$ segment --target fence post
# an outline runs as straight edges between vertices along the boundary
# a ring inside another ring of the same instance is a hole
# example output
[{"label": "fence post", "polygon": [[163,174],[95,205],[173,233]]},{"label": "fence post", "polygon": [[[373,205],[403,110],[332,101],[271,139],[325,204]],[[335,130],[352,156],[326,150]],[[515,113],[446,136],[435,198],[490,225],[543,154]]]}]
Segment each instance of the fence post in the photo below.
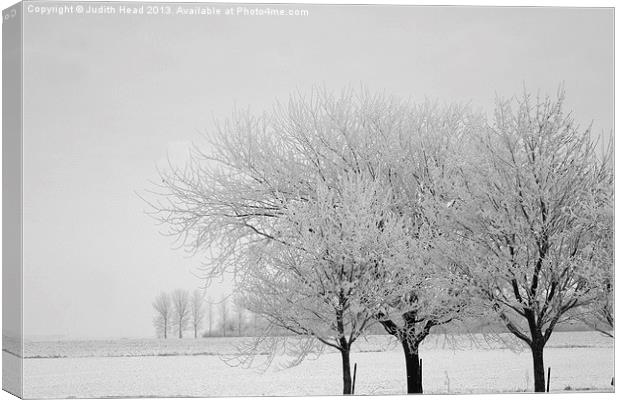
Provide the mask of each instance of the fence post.
[{"label": "fence post", "polygon": [[419,389],[420,389],[419,393],[423,393],[422,376],[423,376],[422,365],[422,360],[420,357],[419,364]]},{"label": "fence post", "polygon": [[353,379],[352,383],[352,387],[351,394],[355,394],[356,375],[357,367],[357,363],[355,363],[354,366]]},{"label": "fence post", "polygon": [[550,373],[551,369],[552,368],[548,367],[547,385],[547,393],[549,392],[550,384]]}]

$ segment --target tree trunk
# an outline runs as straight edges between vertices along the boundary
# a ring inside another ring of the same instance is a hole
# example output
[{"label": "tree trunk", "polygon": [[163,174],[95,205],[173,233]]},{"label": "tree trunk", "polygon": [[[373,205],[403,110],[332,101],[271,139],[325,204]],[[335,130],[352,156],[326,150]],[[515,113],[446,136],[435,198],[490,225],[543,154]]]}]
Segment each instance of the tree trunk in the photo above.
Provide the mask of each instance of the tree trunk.
[{"label": "tree trunk", "polygon": [[352,380],[351,376],[350,353],[350,349],[340,349],[341,354],[342,358],[343,385],[343,394],[346,395],[352,394]]},{"label": "tree trunk", "polygon": [[343,382],[343,394],[346,395],[352,394],[352,382],[351,375],[350,354],[351,342],[347,341],[345,333],[344,314],[346,300],[342,288],[339,293],[339,303],[340,307],[336,309],[336,323],[339,336],[338,340],[339,344],[339,348],[342,358]]},{"label": "tree trunk", "polygon": [[431,321],[427,321],[424,330],[415,335],[415,316],[411,313],[407,313],[403,315],[405,322],[404,327],[400,328],[391,320],[380,320],[381,324],[388,333],[396,337],[400,341],[404,351],[406,367],[407,381],[407,394],[419,394],[423,393],[422,379],[421,372],[419,354],[419,345],[429,333],[430,329],[435,324]]},{"label": "tree trunk", "polygon": [[534,386],[535,392],[546,392],[545,381],[545,374],[543,354],[544,344],[542,344],[537,341],[533,341],[531,348],[532,353],[533,357],[534,377]]},{"label": "tree trunk", "polygon": [[167,321],[168,320],[164,319],[164,339],[167,339]]},{"label": "tree trunk", "polygon": [[405,337],[401,342],[404,350],[406,366],[407,382],[407,394],[419,394],[423,393],[422,382],[420,371],[420,364],[419,359],[418,344],[409,344]]},{"label": "tree trunk", "polygon": [[198,337],[197,334],[197,326],[195,326],[194,329],[194,338],[196,339]]}]

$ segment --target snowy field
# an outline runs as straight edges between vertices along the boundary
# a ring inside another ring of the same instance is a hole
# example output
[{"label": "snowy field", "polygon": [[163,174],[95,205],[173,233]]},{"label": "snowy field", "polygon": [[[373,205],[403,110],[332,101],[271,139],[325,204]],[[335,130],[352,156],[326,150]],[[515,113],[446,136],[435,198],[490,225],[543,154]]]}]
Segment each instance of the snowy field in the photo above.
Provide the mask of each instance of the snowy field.
[{"label": "snowy field", "polygon": [[[25,398],[181,396],[186,397],[256,395],[324,395],[341,394],[340,355],[329,351],[316,359],[309,359],[296,367],[281,369],[274,365],[265,372],[228,366],[220,356],[234,354],[236,338],[210,338],[212,339],[43,342],[27,342],[24,349]],[[530,351],[513,351],[502,341],[489,343],[479,339],[474,345],[468,336],[448,340],[442,336],[430,336],[420,349],[424,370],[424,389],[426,393],[455,393],[512,392],[533,390]],[[592,332],[555,332],[545,350],[545,364],[551,368],[551,391],[586,390],[609,391],[613,368],[613,340]],[[402,351],[388,337],[376,336],[359,342],[351,361],[358,364],[356,394],[403,394],[406,387]]]}]

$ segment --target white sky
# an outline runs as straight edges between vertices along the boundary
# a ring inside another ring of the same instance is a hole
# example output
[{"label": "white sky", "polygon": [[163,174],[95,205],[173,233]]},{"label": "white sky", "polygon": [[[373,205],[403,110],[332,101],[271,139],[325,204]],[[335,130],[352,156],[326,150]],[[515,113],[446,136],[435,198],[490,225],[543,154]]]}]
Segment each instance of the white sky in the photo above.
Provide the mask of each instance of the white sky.
[{"label": "white sky", "polygon": [[[613,125],[613,15],[611,9],[466,8],[385,6],[302,6],[311,12],[308,17],[267,17],[25,16],[24,144],[24,327],[26,335],[64,335],[72,337],[153,336],[151,301],[159,290],[199,287],[200,283],[191,273],[200,261],[171,248],[171,239],[160,235],[154,221],[143,213],[145,206],[134,192],[149,187],[148,180],[156,178],[155,165],[164,159],[167,151],[177,152],[211,126],[212,117],[227,117],[235,104],[261,110],[296,89],[306,90],[316,83],[337,89],[345,85],[363,83],[370,88],[404,96],[466,102],[489,108],[496,94],[509,95],[521,92],[524,82],[530,89],[551,92],[564,80],[570,107],[584,124],[595,121],[595,130],[609,132]],[[218,298],[222,289],[213,289],[212,296]]]}]

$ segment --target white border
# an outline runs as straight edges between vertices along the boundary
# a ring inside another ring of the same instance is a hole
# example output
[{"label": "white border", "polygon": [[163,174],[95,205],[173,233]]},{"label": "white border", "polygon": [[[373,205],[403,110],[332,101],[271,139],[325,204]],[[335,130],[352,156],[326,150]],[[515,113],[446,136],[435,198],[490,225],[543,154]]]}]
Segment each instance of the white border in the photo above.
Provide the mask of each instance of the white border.
[{"label": "white border", "polygon": [[[383,0],[368,1],[340,0],[335,1],[325,0],[302,1],[296,0],[283,1],[267,0],[245,0],[241,1],[219,0],[218,3],[273,3],[296,4],[368,4],[391,5],[415,5],[444,6],[448,5],[459,6],[498,6],[521,7],[609,7],[614,8],[614,22],[616,18],[615,2],[610,0],[574,0],[570,1],[564,0],[513,0],[500,2],[491,0],[477,0],[473,1],[461,0],[438,1],[396,0],[387,1]],[[598,400],[616,398],[616,394],[583,392],[585,393],[559,393],[546,395],[529,393],[511,394],[465,395],[431,395],[433,400],[473,400],[482,397],[486,399],[504,399],[525,400],[537,396],[548,396],[552,399],[562,399],[567,397],[571,400],[593,399]],[[409,397],[403,396],[372,396],[372,399],[381,400],[401,400]],[[280,397],[245,397],[241,399],[254,400],[280,400],[286,398]],[[16,2],[9,0],[0,0],[0,7],[5,10]],[[307,399],[322,400],[342,398],[339,396],[314,396]],[[0,400],[16,399],[16,397],[4,392],[0,392]],[[615,122],[618,116],[618,105],[615,101],[614,108],[614,133],[615,131]],[[618,371],[618,347],[615,345],[615,370]],[[614,53],[618,42],[618,33],[614,31]],[[149,2],[156,2],[169,3],[175,1],[157,0],[149,0]],[[618,92],[618,84],[614,78],[614,94]],[[615,224],[615,232],[618,232],[619,223],[617,218]],[[614,76],[618,73],[618,67],[615,63]],[[615,306],[617,311],[619,301],[617,296]],[[616,288],[618,280],[618,274],[616,274]],[[168,400],[179,400],[178,398],[172,399],[162,398]],[[240,399],[238,398],[220,398],[224,399]],[[0,166],[2,152],[0,150]],[[2,289],[0,284],[0,299]],[[2,243],[0,239],[0,253]],[[0,43],[2,37],[0,31]],[[616,249],[618,241],[616,237]]]}]

